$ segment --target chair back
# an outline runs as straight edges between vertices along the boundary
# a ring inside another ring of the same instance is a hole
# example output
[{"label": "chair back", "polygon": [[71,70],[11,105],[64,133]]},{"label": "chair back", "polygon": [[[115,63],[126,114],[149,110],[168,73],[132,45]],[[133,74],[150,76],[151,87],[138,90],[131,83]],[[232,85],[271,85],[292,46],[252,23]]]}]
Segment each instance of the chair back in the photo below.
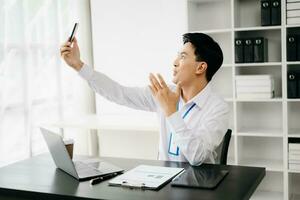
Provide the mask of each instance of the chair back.
[{"label": "chair back", "polygon": [[227,164],[228,150],[232,133],[232,130],[230,129],[228,129],[220,145],[217,147],[216,152],[217,153],[216,164],[228,165]]}]

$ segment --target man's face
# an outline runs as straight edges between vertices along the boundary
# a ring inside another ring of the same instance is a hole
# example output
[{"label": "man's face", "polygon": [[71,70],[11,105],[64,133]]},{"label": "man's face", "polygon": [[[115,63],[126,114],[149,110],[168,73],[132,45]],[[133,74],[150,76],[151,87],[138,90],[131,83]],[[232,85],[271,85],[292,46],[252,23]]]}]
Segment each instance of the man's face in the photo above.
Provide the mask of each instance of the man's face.
[{"label": "man's face", "polygon": [[186,86],[193,82],[197,77],[196,70],[199,63],[199,62],[196,61],[196,56],[194,53],[194,49],[193,45],[189,42],[184,44],[182,49],[178,54],[177,58],[174,61],[173,66],[174,64],[173,73],[173,78],[172,82],[176,84],[180,82],[181,86]]}]

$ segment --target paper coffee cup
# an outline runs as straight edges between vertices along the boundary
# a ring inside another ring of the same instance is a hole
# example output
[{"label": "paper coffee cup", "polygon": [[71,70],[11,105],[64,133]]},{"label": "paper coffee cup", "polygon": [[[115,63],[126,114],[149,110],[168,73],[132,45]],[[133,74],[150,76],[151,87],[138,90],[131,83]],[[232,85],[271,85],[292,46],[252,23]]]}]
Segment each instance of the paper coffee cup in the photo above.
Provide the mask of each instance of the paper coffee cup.
[{"label": "paper coffee cup", "polygon": [[64,139],[64,143],[69,155],[72,160],[73,157],[73,152],[74,144],[74,140],[72,139]]}]

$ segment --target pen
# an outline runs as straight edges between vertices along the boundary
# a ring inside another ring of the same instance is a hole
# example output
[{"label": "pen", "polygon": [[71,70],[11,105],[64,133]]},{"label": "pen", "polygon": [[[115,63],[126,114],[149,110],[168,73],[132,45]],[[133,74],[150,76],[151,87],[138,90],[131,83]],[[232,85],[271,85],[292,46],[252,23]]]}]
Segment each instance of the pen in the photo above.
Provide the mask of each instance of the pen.
[{"label": "pen", "polygon": [[99,177],[96,178],[91,180],[90,183],[92,185],[94,185],[106,180],[107,180],[118,175],[118,173],[113,173],[109,174]]}]

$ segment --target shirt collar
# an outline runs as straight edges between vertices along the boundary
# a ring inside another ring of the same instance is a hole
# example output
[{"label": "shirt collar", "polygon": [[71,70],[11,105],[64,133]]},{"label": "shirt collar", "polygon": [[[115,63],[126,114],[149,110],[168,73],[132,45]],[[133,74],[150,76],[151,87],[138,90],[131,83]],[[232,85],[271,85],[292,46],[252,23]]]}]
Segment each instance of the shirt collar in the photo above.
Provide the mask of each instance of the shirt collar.
[{"label": "shirt collar", "polygon": [[[199,93],[186,103],[186,105],[187,105],[193,102],[197,104],[196,105],[200,108],[202,108],[204,105],[209,95],[211,94],[212,90],[210,84],[208,83]],[[181,101],[184,102],[182,98],[181,96]]]}]

